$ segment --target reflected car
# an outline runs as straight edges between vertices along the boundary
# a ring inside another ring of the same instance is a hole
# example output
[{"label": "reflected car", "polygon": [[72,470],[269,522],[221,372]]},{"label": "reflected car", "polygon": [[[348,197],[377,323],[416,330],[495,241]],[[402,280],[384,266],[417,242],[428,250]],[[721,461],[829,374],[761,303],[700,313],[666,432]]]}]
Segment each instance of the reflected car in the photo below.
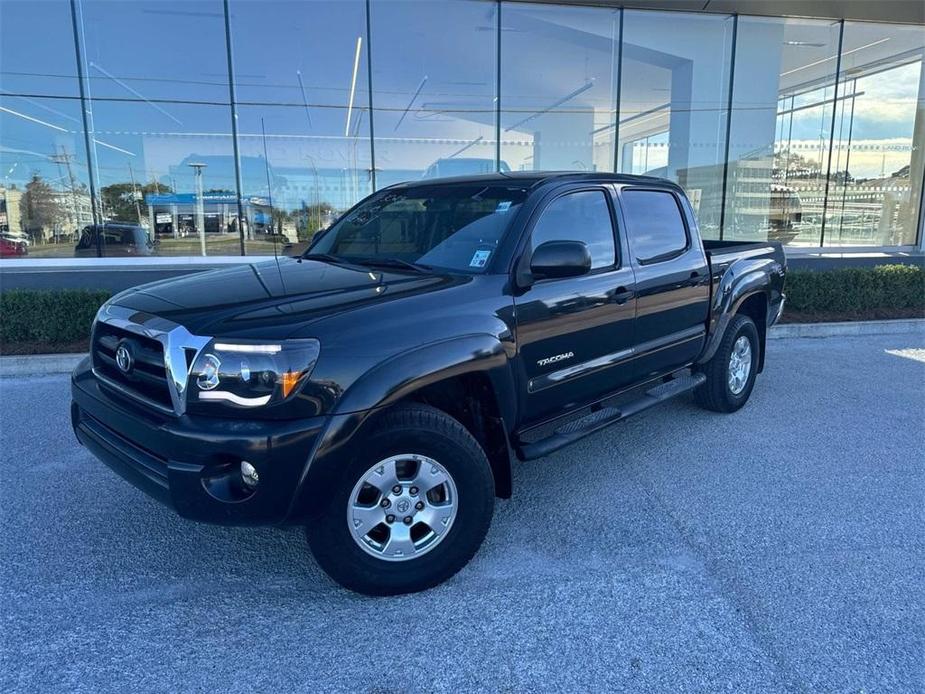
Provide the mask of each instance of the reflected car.
[{"label": "reflected car", "polygon": [[106,223],[99,225],[89,225],[82,230],[79,240],[75,248],[75,257],[96,257],[99,245],[105,257],[115,257],[150,256],[156,254],[157,243],[152,241],[147,230],[138,225],[115,223]]},{"label": "reflected car", "polygon": [[771,184],[768,220],[769,228],[767,234],[768,240],[778,241],[784,244],[790,243],[800,233],[803,217],[802,202],[797,192],[790,187],[778,184]]},{"label": "reflected car", "polygon": [[17,240],[11,240],[8,236],[4,235],[0,239],[0,258],[15,257],[21,257],[28,254],[28,245]]},{"label": "reflected car", "polygon": [[0,233],[0,238],[11,243],[18,244],[28,247],[31,245],[31,241],[28,236],[20,232],[7,231]]}]

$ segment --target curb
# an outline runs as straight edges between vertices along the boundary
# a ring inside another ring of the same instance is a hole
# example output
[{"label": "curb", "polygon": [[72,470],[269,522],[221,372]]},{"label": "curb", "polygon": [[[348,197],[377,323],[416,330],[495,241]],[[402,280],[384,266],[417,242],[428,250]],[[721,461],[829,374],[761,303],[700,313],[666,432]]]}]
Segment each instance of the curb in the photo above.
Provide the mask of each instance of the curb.
[{"label": "curb", "polygon": [[899,334],[916,334],[925,333],[925,319],[899,319],[893,320],[859,321],[802,324],[796,323],[775,325],[768,334],[769,339],[798,338],[820,338],[842,336],[853,336]]},{"label": "curb", "polygon": [[0,356],[0,378],[46,375],[70,373],[83,358],[88,355],[82,353],[78,354],[53,354]]},{"label": "curb", "polygon": [[[794,324],[778,324],[771,329],[768,339],[811,338],[896,334],[925,334],[925,319],[905,319],[875,321]],[[0,378],[7,378],[70,373],[86,354],[48,354],[46,355],[28,355],[0,356]]]}]

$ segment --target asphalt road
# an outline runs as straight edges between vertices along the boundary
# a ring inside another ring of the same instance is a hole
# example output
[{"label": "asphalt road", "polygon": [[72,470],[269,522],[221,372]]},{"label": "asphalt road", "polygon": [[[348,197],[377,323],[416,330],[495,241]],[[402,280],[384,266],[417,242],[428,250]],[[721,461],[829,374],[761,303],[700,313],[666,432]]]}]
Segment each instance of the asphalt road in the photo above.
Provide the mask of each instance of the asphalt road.
[{"label": "asphalt road", "polygon": [[450,582],[424,594],[386,599],[362,598],[336,587],[316,567],[298,530],[217,528],[183,521],[130,487],[77,445],[69,429],[65,377],[1,381],[0,461],[0,597],[0,691],[329,691],[372,692],[439,691],[921,691],[925,680],[925,433],[925,335],[771,341],[766,371],[746,408],[731,417],[701,411],[685,400],[667,404],[547,458],[516,468],[514,499],[499,503],[489,538],[473,562]]}]

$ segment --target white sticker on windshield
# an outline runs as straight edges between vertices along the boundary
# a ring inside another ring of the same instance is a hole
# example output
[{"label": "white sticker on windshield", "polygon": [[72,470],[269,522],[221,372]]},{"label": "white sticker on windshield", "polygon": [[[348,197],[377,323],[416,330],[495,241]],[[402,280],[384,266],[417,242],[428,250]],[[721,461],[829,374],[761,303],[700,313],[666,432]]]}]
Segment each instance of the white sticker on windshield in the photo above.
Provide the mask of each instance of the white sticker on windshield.
[{"label": "white sticker on windshield", "polygon": [[498,203],[496,208],[496,212],[505,212],[509,210],[512,205],[512,201],[502,201]]},{"label": "white sticker on windshield", "polygon": [[487,263],[492,251],[490,250],[477,250],[474,254],[469,264],[470,267],[477,268],[483,268]]}]

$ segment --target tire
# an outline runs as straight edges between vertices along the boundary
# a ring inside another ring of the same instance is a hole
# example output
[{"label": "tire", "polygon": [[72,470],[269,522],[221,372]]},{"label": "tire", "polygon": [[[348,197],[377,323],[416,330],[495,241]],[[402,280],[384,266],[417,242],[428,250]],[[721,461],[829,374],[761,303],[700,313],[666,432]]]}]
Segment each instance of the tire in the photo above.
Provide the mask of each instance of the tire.
[{"label": "tire", "polygon": [[[708,380],[694,392],[696,402],[701,406],[712,411],[728,413],[738,410],[747,402],[754,386],[761,347],[757,327],[751,318],[745,315],[739,314],[732,318],[716,352],[710,360],[703,365],[701,370],[706,376]],[[733,351],[741,338],[747,339],[749,346],[749,364],[747,376],[742,383],[741,390],[730,385],[730,373]]]},{"label": "tire", "polygon": [[[492,520],[495,492],[491,468],[483,450],[463,425],[442,411],[425,405],[407,404],[387,410],[355,449],[333,489],[326,507],[306,529],[308,543],[319,565],[335,581],[344,587],[363,594],[377,596],[411,593],[431,588],[450,578],[466,565],[480,547]],[[430,545],[386,557],[392,533],[403,533],[402,525],[408,525],[407,533],[430,536]],[[366,524],[354,517],[357,501],[365,495],[363,510],[371,514],[387,500],[395,516],[393,523],[377,522],[375,517]],[[453,515],[446,514],[441,520],[446,526],[439,535],[423,522],[425,514],[449,507],[449,501],[438,499],[440,506],[433,502],[435,492],[455,501]],[[411,483],[428,473],[450,478],[443,486],[413,497]],[[402,489],[400,497],[381,475],[386,492],[364,482],[387,468],[398,471],[395,476]],[[403,524],[399,510],[416,501],[424,510],[405,511],[416,515],[411,523]],[[417,473],[400,474],[400,470],[414,470],[417,463]],[[370,532],[361,539],[356,537],[371,526]],[[372,538],[381,540],[381,548]]]}]

